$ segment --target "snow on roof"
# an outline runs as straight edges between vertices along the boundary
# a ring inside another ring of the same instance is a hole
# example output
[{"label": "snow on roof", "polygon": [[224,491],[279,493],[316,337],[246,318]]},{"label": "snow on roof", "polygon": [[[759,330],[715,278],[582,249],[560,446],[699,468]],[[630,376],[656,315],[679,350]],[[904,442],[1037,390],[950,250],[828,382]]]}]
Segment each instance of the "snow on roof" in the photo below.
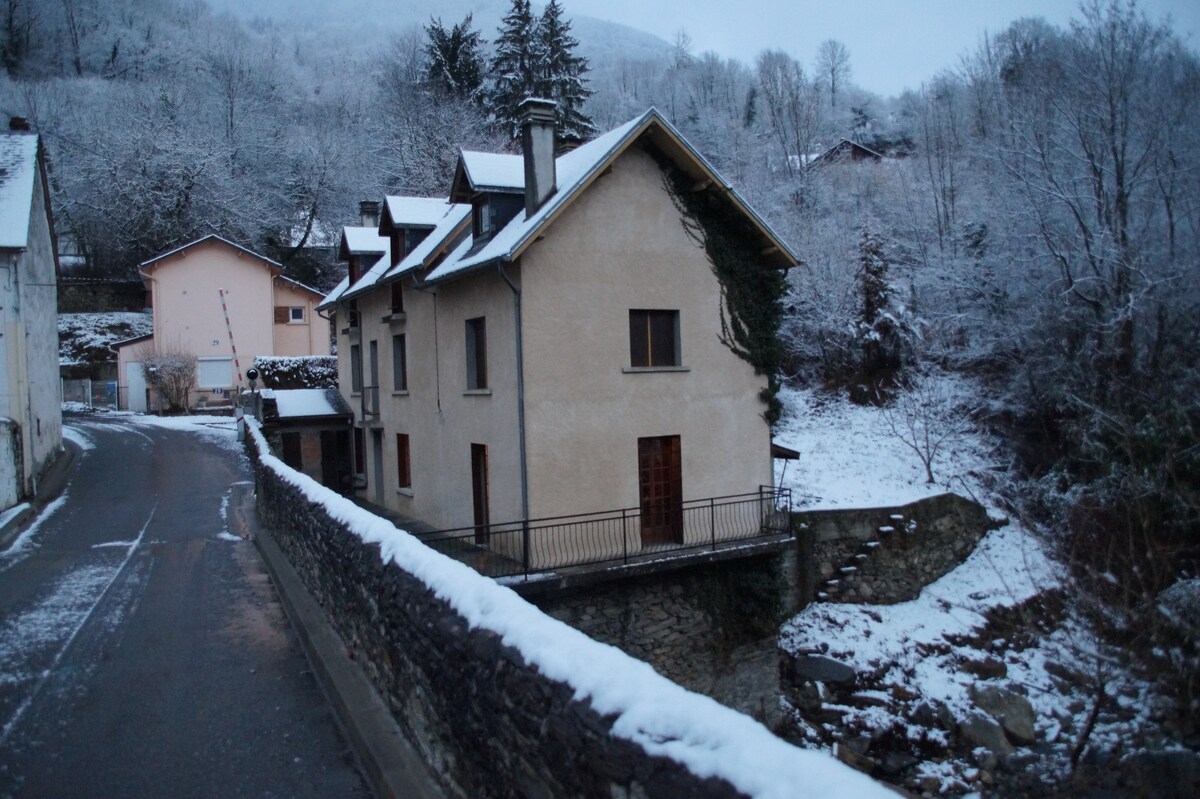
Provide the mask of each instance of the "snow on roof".
[{"label": "snow on roof", "polygon": [[307,388],[305,389],[277,389],[273,391],[280,419],[286,419],[339,416],[344,416],[350,413],[344,406],[337,389],[317,388]]},{"label": "snow on roof", "polygon": [[387,251],[389,246],[389,239],[378,234],[377,228],[371,227],[345,226],[343,232],[346,251],[351,254],[370,253],[382,253]]},{"label": "snow on roof", "polygon": [[[390,250],[365,272],[355,284],[344,292],[344,296],[338,299],[346,299],[358,295],[376,285],[382,280],[400,276],[415,268],[422,266],[432,253],[437,251],[446,239],[454,235],[461,225],[470,216],[471,206],[463,204],[452,204],[442,201],[440,205],[442,216],[437,220],[434,229],[395,267],[391,266]],[[422,198],[388,198],[392,199],[424,199]]]},{"label": "snow on roof", "polygon": [[445,198],[430,198],[386,196],[387,214],[395,227],[435,227],[445,214],[450,201]]},{"label": "snow on roof", "polygon": [[445,242],[449,237],[453,236],[470,216],[472,206],[465,204],[452,204],[447,206],[447,211],[434,229],[398,264],[392,269],[388,271],[385,277],[394,277],[404,274],[413,269],[423,266],[426,262]]},{"label": "snow on roof", "polygon": [[[512,255],[528,235],[578,191],[599,165],[625,143],[626,138],[652,115],[657,116],[657,112],[650,111],[556,159],[557,190],[532,217],[527,219],[523,210],[477,252],[468,257],[448,258],[431,273],[428,280],[435,281],[468,268],[499,258]],[[523,159],[519,156],[501,156],[514,159],[521,165],[523,187]],[[467,252],[461,248],[455,254]]]},{"label": "snow on roof", "polygon": [[271,454],[255,419],[247,418],[247,428],[259,452],[259,461],[367,544],[380,544],[380,557],[418,579],[467,620],[470,627],[492,631],[543,676],[573,688],[576,701],[589,702],[598,715],[613,718],[611,735],[633,742],[648,753],[678,762],[698,776],[725,779],[746,796],[767,799],[794,797],[801,785],[806,795],[869,799],[895,796],[888,789],[823,752],[801,749],[776,737],[756,721],[705,696],[694,693],[658,674],[651,666],[550,617],[509,589],[423,544],[413,536],[291,468]]},{"label": "snow on roof", "polygon": [[524,191],[524,161],[521,155],[489,153],[463,150],[460,154],[466,174],[472,188],[479,190],[501,190]]},{"label": "snow on roof", "polygon": [[317,310],[323,310],[335,304],[338,299],[345,293],[349,286],[349,276],[342,278],[340,282],[333,288],[317,306]]},{"label": "snow on roof", "polygon": [[24,133],[0,135],[0,249],[23,249],[27,247],[37,161],[38,135]]}]

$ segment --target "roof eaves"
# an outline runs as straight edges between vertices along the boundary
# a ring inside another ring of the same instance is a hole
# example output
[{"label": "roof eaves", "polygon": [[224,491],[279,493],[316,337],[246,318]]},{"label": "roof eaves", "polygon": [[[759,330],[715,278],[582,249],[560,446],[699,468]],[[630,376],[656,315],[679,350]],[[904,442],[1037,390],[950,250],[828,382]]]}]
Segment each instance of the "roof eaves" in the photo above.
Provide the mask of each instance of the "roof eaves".
[{"label": "roof eaves", "polygon": [[282,265],[274,260],[255,252],[244,246],[216,234],[208,234],[204,236],[143,262],[138,265],[139,271],[151,267],[156,263],[190,248],[210,240],[216,240],[266,263],[274,270],[282,270]]}]

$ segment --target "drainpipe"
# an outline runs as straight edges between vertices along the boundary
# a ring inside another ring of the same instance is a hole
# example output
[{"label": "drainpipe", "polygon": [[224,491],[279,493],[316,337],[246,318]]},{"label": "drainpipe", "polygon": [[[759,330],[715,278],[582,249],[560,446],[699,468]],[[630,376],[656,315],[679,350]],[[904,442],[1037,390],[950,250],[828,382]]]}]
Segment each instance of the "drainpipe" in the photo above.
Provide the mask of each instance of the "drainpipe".
[{"label": "drainpipe", "polygon": [[523,363],[521,293],[505,271],[503,263],[497,263],[497,271],[513,293],[515,321],[515,335],[517,378],[518,417],[519,439],[519,451],[523,529],[523,563],[527,576],[529,567],[529,504],[527,470],[524,383]]}]

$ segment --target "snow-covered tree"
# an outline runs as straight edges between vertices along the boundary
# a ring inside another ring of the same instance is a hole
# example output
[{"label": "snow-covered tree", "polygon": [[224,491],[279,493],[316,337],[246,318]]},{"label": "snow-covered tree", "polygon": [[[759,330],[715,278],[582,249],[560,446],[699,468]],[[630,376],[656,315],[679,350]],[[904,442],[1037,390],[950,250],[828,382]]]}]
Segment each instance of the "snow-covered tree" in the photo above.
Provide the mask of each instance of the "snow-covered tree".
[{"label": "snow-covered tree", "polygon": [[558,0],[550,0],[538,22],[536,30],[538,61],[537,67],[538,77],[536,88],[537,95],[557,102],[557,125],[559,136],[585,140],[595,135],[596,128],[590,117],[583,112],[583,105],[592,92],[586,85],[584,76],[588,71],[587,60],[575,53],[579,42],[571,34],[571,22],[564,18]]},{"label": "snow-covered tree", "polygon": [[483,83],[484,61],[482,50],[484,42],[479,32],[472,29],[472,14],[467,14],[463,21],[447,29],[437,17],[424,27],[426,35],[425,53],[427,61],[426,78],[430,85],[443,93],[462,99],[476,99]]},{"label": "snow-covered tree", "polygon": [[528,0],[513,0],[512,6],[503,19],[495,43],[495,49],[490,65],[493,82],[487,98],[488,110],[496,128],[514,137],[518,130],[520,102],[537,95],[539,74],[538,65],[543,58],[537,33],[537,24]]}]

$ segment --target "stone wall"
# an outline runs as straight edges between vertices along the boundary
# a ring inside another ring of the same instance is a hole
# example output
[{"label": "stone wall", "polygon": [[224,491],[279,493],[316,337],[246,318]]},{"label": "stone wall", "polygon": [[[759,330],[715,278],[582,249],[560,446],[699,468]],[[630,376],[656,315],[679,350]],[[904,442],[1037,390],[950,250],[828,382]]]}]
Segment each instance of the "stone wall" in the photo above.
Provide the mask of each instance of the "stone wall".
[{"label": "stone wall", "polygon": [[800,511],[793,514],[793,523],[813,555],[804,561],[816,586],[814,599],[856,603],[890,604],[915,599],[923,588],[962,563],[989,529],[998,526],[981,505],[954,494],[943,494],[898,507],[855,510]]},{"label": "stone wall", "polygon": [[704,564],[538,596],[531,599],[541,610],[594,638],[651,664],[659,673],[693,691],[703,693],[772,727],[779,721],[779,654],[777,641],[780,624],[798,609],[793,589],[796,560],[794,549],[786,552]]},{"label": "stone wall", "polygon": [[[474,627],[420,579],[381,557],[378,545],[367,544],[256,455],[261,438],[246,436],[254,465],[259,513],[351,651],[381,693],[405,733],[440,776],[449,795],[469,797],[647,797],[731,797],[740,795],[728,781],[697,775],[675,760],[648,753],[644,747],[613,734],[614,717],[601,715],[569,685],[544,676],[493,631]],[[763,730],[764,746],[783,745]]]},{"label": "stone wall", "polygon": [[135,281],[108,279],[73,278],[65,277],[60,279],[58,290],[58,312],[64,314],[73,313],[122,312],[141,312],[146,306],[146,288],[140,280]]}]

